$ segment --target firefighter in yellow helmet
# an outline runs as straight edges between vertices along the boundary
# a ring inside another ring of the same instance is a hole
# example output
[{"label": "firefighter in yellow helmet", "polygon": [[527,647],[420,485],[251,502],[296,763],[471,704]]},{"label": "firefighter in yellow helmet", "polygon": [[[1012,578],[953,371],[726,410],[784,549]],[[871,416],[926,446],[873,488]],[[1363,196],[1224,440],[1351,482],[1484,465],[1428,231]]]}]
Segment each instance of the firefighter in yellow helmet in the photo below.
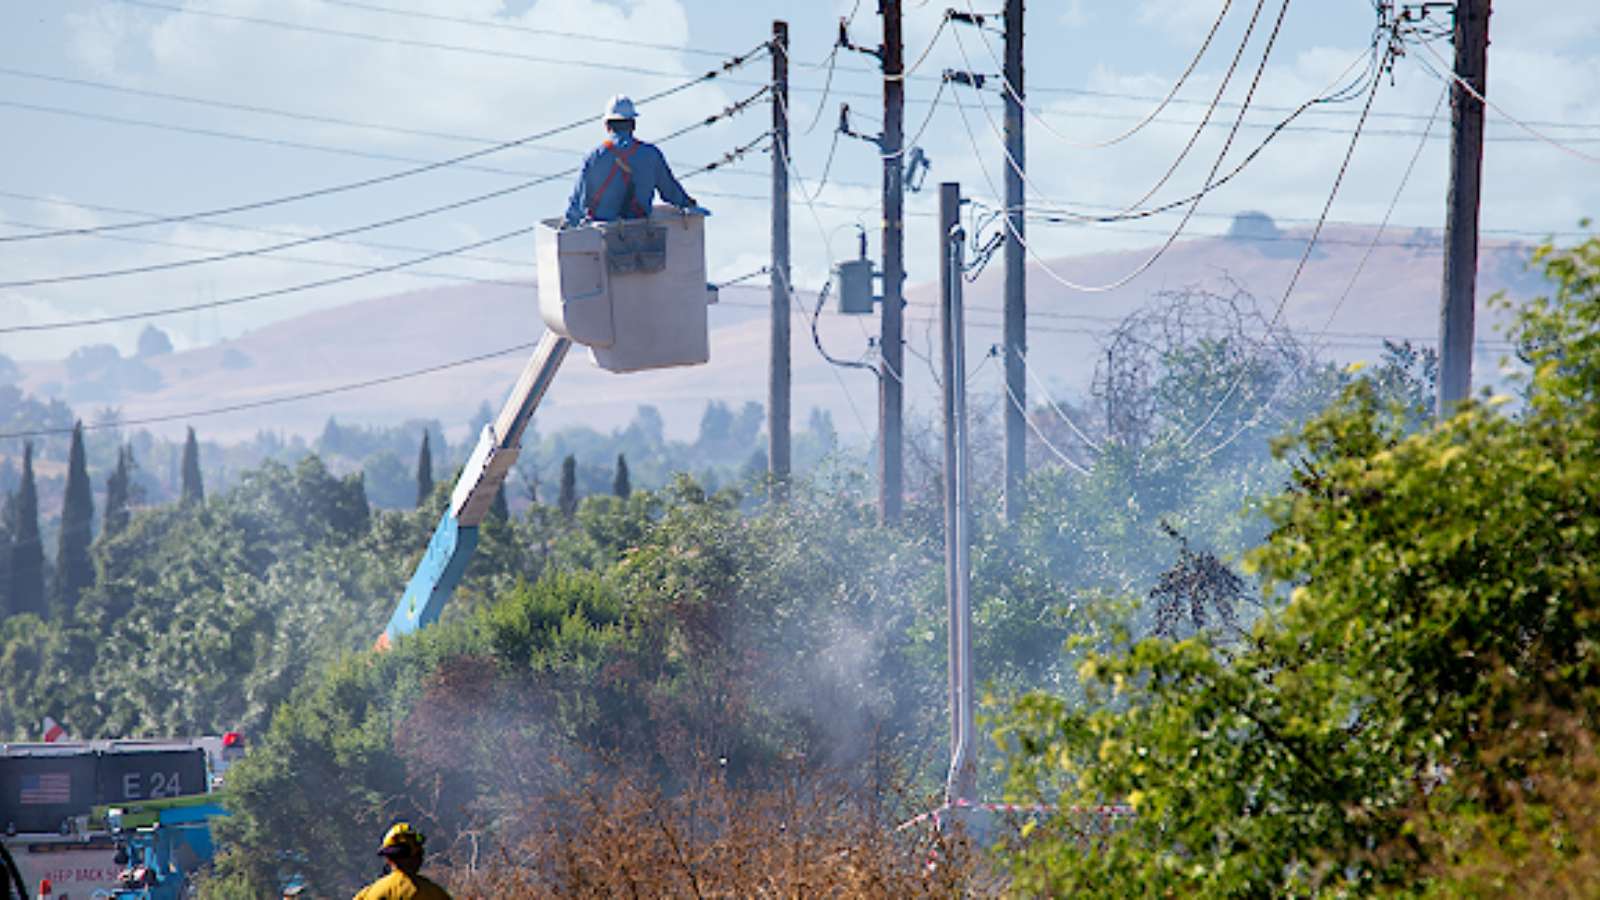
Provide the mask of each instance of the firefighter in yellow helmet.
[{"label": "firefighter in yellow helmet", "polygon": [[377,853],[384,858],[390,871],[383,877],[365,888],[355,896],[355,900],[451,900],[450,895],[441,887],[419,873],[424,854],[424,836],[405,822],[400,822],[388,830]]}]

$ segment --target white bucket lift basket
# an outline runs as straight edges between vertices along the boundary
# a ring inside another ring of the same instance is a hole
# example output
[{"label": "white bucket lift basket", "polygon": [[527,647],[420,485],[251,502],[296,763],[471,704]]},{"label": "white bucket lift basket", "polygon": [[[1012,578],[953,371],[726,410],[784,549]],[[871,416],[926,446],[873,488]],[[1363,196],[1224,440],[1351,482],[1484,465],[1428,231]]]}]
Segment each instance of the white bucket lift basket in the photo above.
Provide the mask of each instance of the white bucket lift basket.
[{"label": "white bucket lift basket", "polygon": [[541,317],[551,330],[589,348],[598,366],[614,373],[706,363],[709,359],[707,305],[710,299],[706,278],[703,216],[659,204],[650,219],[599,223],[564,229],[560,219],[545,219],[536,233],[539,298]]}]

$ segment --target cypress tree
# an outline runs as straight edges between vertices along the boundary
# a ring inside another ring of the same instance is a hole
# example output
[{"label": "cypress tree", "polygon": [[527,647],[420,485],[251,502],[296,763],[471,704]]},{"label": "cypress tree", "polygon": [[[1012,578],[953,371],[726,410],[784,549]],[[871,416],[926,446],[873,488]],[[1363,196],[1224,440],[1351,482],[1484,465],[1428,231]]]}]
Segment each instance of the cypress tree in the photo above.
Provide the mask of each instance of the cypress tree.
[{"label": "cypress tree", "polygon": [[7,493],[0,504],[0,622],[16,612],[12,602],[10,570],[13,544],[15,493]]},{"label": "cypress tree", "polygon": [[11,551],[11,606],[14,613],[35,613],[42,617],[47,615],[44,581],[44,559],[39,528],[37,491],[32,461],[32,445],[28,442],[25,446],[21,481],[11,503],[13,540]]},{"label": "cypress tree", "polygon": [[416,472],[417,494],[416,505],[419,507],[426,503],[434,488],[433,470],[429,434],[425,429],[418,456]]},{"label": "cypress tree", "polygon": [[204,493],[199,456],[199,449],[194,429],[189,427],[181,461],[181,504],[186,506],[204,503]]},{"label": "cypress tree", "polygon": [[615,496],[625,499],[631,495],[631,480],[629,470],[624,455],[619,453],[613,482],[613,492]]},{"label": "cypress tree", "polygon": [[569,455],[563,460],[561,475],[558,503],[558,508],[563,516],[570,518],[575,514],[578,503],[576,491],[576,462],[574,456]]},{"label": "cypress tree", "polygon": [[90,553],[93,511],[92,487],[87,469],[81,421],[75,424],[70,446],[68,468],[63,500],[54,585],[55,601],[58,612],[63,618],[71,616],[84,589],[93,585],[94,571]]},{"label": "cypress tree", "polygon": [[106,480],[106,504],[103,515],[102,539],[108,539],[119,533],[127,526],[130,516],[130,465],[131,447],[119,447],[116,466]]}]

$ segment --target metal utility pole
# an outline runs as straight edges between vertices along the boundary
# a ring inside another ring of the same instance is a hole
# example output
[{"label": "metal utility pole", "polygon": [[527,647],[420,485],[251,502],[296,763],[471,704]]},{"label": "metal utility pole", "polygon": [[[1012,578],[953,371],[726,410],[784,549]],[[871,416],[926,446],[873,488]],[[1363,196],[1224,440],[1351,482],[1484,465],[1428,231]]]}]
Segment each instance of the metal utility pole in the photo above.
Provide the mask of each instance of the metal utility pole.
[{"label": "metal utility pole", "polygon": [[966,419],[962,248],[966,237],[959,226],[960,184],[943,182],[940,189],[940,254],[942,382],[944,422],[945,550],[948,616],[951,759],[947,782],[946,803],[976,800],[976,736],[971,661],[971,634],[968,481],[968,442]]},{"label": "metal utility pole", "polygon": [[901,518],[903,494],[903,291],[904,271],[903,242],[903,123],[904,99],[902,20],[902,0],[882,0],[883,40],[882,54],[884,123],[881,139],[883,228],[881,269],[883,282],[880,340],[879,405],[879,518],[884,524],[896,522]]},{"label": "metal utility pole", "polygon": [[[1444,271],[1440,326],[1441,350],[1436,413],[1441,419],[1449,414],[1451,406],[1469,397],[1471,386],[1471,366],[1474,343],[1475,289],[1479,234],[1479,217],[1484,129],[1484,104],[1460,83],[1452,83],[1451,158],[1444,251]],[[1491,0],[1457,0],[1454,13],[1454,74],[1480,96],[1486,96],[1486,63]]]},{"label": "metal utility pole", "polygon": [[774,20],[772,41],[772,121],[771,300],[771,341],[768,408],[769,468],[776,496],[783,497],[787,494],[786,484],[791,468],[790,424],[791,420],[790,249],[789,214],[789,131],[787,117],[788,91],[788,29],[786,21]]},{"label": "metal utility pole", "polygon": [[1005,196],[1009,226],[1004,250],[1005,268],[1005,292],[1003,326],[1005,381],[1013,402],[1006,405],[1004,505],[1007,522],[1016,522],[1022,514],[1027,466],[1026,449],[1026,266],[1024,246],[1024,110],[1023,65],[1024,0],[1006,0],[1004,15],[1005,144],[1009,162],[1005,167]]}]

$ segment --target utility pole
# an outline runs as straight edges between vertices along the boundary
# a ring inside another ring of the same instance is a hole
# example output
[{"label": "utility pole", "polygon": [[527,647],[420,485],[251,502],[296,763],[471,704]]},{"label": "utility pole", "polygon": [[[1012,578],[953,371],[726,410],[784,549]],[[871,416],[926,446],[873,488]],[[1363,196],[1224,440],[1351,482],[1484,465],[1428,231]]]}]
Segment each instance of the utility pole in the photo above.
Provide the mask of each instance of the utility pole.
[{"label": "utility pole", "polygon": [[903,292],[904,270],[903,243],[903,123],[904,99],[902,19],[902,0],[881,0],[884,36],[882,51],[884,126],[881,138],[883,227],[882,242],[882,300],[880,328],[879,417],[879,518],[883,524],[895,523],[901,518],[903,495]]},{"label": "utility pole", "polygon": [[938,245],[940,252],[942,390],[944,422],[945,559],[947,591],[951,760],[947,781],[946,803],[976,800],[976,742],[971,661],[971,634],[968,481],[968,440],[966,424],[962,249],[966,238],[959,225],[961,197],[959,183],[941,183]]},{"label": "utility pole", "polygon": [[[1452,118],[1451,159],[1444,252],[1444,273],[1440,325],[1441,350],[1436,413],[1441,419],[1449,415],[1451,407],[1470,396],[1473,345],[1484,124],[1484,104],[1459,82],[1452,84]],[[1454,70],[1457,77],[1480,96],[1486,96],[1486,66],[1491,0],[1457,0],[1454,11]]]},{"label": "utility pole", "polygon": [[1024,0],[1006,0],[1004,14],[1005,143],[1008,160],[1005,169],[1005,199],[1009,224],[1004,251],[1005,267],[1005,293],[1003,323],[1004,364],[1008,393],[1015,401],[1006,405],[1004,505],[1007,522],[1016,523],[1023,512],[1023,494],[1027,468],[1026,447],[1026,264],[1024,252],[1024,108],[1023,65]]},{"label": "utility pole", "polygon": [[903,199],[906,168],[903,151],[904,74],[903,69],[902,0],[878,0],[883,23],[883,42],[875,48],[856,45],[848,35],[848,20],[841,18],[836,46],[877,58],[883,73],[884,130],[875,136],[858,133],[849,126],[848,104],[841,106],[839,133],[870,142],[880,155],[882,166],[881,202],[883,207],[882,258],[880,269],[882,284],[878,379],[879,389],[878,470],[880,523],[891,524],[901,519],[903,503],[903,401],[904,389],[903,292],[904,272]]},{"label": "utility pole", "polygon": [[771,341],[768,408],[769,470],[775,497],[787,497],[787,483],[791,468],[790,421],[791,377],[791,288],[789,213],[789,131],[787,117],[788,93],[788,29],[786,21],[774,20],[772,41],[772,121],[771,300]]}]

